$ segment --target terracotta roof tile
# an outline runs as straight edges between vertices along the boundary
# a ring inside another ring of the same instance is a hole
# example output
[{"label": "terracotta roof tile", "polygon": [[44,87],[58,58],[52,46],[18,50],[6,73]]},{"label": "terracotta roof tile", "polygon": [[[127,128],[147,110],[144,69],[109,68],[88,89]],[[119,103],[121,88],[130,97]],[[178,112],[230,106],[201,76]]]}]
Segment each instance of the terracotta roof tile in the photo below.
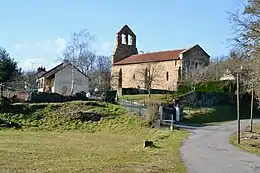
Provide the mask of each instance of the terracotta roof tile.
[{"label": "terracotta roof tile", "polygon": [[139,63],[150,62],[165,61],[178,59],[180,54],[186,49],[178,49],[180,50],[175,50],[165,51],[157,52],[142,54],[133,55],[126,58],[120,61],[114,63],[113,65],[117,65],[134,64]]}]

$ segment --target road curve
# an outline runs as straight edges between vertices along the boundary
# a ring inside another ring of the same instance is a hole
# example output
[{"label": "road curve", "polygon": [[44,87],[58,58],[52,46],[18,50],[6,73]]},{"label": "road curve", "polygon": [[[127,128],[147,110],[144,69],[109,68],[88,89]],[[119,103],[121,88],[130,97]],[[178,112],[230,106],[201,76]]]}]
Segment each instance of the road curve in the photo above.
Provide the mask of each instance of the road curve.
[{"label": "road curve", "polygon": [[[260,173],[260,157],[258,156],[239,149],[230,144],[229,143],[229,136],[237,131],[237,125],[235,121],[229,123],[221,125],[215,126],[199,127],[192,130],[193,134],[185,141],[181,149],[182,157],[183,161],[187,166],[190,173]],[[249,125],[249,120],[241,120],[241,129],[247,128],[245,127]],[[260,122],[260,120],[255,120],[255,122]]]}]

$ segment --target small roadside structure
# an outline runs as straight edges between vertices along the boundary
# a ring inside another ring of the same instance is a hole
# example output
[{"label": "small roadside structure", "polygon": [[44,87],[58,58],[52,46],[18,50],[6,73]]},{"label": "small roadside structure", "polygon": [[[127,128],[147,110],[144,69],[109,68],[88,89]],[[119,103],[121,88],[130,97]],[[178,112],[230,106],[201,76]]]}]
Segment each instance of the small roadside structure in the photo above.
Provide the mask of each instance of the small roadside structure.
[{"label": "small roadside structure", "polygon": [[235,79],[234,75],[231,73],[229,69],[226,69],[226,71],[220,79],[220,81],[234,81]]},{"label": "small roadside structure", "polygon": [[229,81],[230,82],[229,87],[229,97],[232,98],[232,81],[235,81],[236,79],[234,75],[233,75],[229,69],[226,69],[226,71],[220,79],[220,81]]}]

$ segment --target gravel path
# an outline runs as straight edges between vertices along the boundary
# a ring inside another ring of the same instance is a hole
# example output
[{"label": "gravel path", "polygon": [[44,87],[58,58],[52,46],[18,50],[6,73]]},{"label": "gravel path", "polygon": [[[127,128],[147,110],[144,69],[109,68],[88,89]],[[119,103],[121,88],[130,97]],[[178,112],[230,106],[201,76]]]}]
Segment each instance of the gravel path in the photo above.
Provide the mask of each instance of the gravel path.
[{"label": "gravel path", "polygon": [[[199,127],[192,129],[193,135],[188,138],[183,145],[181,149],[182,157],[184,161],[188,167],[190,173],[260,173],[260,157],[246,152],[239,149],[229,144],[229,137],[232,133],[236,132],[237,126],[236,121],[222,125],[203,127]],[[249,120],[241,120],[241,129],[247,128],[245,127],[249,125]],[[260,122],[260,120],[255,120],[255,122]]]}]

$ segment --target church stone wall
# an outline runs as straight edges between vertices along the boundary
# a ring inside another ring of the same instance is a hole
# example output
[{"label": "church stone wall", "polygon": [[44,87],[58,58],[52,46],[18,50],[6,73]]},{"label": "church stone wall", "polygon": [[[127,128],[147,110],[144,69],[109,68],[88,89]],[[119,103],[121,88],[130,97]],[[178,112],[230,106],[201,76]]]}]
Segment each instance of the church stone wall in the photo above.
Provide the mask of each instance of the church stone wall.
[{"label": "church stone wall", "polygon": [[[181,60],[176,60],[172,61],[167,61],[152,63],[131,64],[127,65],[117,65],[112,67],[112,76],[111,87],[116,90],[118,90],[118,85],[119,77],[118,75],[121,68],[122,70],[122,88],[139,88],[144,89],[145,87],[145,68],[150,69],[149,71],[151,72],[154,79],[152,81],[152,89],[169,90],[175,91],[177,87],[177,83],[179,78],[178,75],[179,68],[181,64]],[[168,81],[167,78],[167,72],[168,74]]]}]

